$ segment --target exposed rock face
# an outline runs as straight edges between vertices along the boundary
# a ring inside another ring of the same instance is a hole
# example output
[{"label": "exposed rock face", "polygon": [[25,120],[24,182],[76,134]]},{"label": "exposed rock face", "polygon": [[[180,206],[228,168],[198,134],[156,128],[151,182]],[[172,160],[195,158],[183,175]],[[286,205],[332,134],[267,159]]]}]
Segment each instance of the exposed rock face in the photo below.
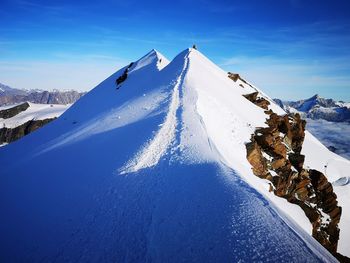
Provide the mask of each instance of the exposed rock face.
[{"label": "exposed rock face", "polygon": [[267,110],[269,105],[270,105],[270,102],[265,99],[261,97],[258,98],[259,93],[257,92],[256,92],[249,94],[243,96],[246,98],[250,101],[257,105],[258,106],[266,110]]},{"label": "exposed rock face", "polygon": [[127,79],[129,69],[131,68],[134,63],[132,62],[131,62],[128,67],[124,70],[123,74],[116,79],[117,90],[118,88],[119,90],[119,85]]},{"label": "exposed rock face", "polygon": [[[228,77],[234,81],[234,82],[238,82],[236,81],[239,80],[247,85],[249,85],[251,87],[253,86],[250,84],[237,73],[228,72]],[[245,87],[241,84],[238,85],[241,86],[243,88]]]},{"label": "exposed rock face", "polygon": [[234,73],[228,72],[228,77],[234,81],[235,83],[239,78],[240,80],[240,75],[236,73]]},{"label": "exposed rock face", "polygon": [[0,84],[0,106],[13,104],[20,103],[28,101],[29,102],[43,104],[70,104],[74,103],[81,97],[86,93],[84,92],[81,93],[73,90],[67,91],[60,91],[56,90],[52,91],[34,90],[24,90],[16,89]]},{"label": "exposed rock face", "polygon": [[30,102],[44,104],[70,104],[74,103],[81,97],[86,93],[80,93],[76,91],[42,91],[39,92],[35,91],[27,95],[26,100]]},{"label": "exposed rock face", "polygon": [[[247,158],[252,166],[253,173],[257,176],[271,181],[270,190],[276,195],[286,199],[290,202],[298,205],[302,208],[312,225],[313,229],[312,236],[329,251],[339,259],[344,260],[343,256],[337,254],[337,244],[339,237],[339,230],[338,225],[341,215],[341,208],[337,204],[337,197],[333,190],[332,186],[321,172],[312,169],[308,170],[303,167],[304,161],[304,156],[300,153],[302,148],[305,134],[305,121],[301,119],[299,114],[291,114],[280,116],[269,110],[264,112],[270,117],[266,120],[267,128],[257,128],[251,138],[251,142],[246,145],[247,153]],[[261,105],[257,92],[251,94],[245,95],[246,98],[262,108],[266,110],[265,104]]]},{"label": "exposed rock face", "polygon": [[29,109],[29,104],[26,102],[24,103],[11,108],[3,110],[0,111],[0,118],[7,119],[12,117],[18,114],[23,111],[25,111],[28,107]]},{"label": "exposed rock face", "polygon": [[5,127],[0,129],[0,144],[13,142],[13,141],[17,140],[26,135],[34,131],[50,122],[57,118],[48,118],[50,119],[40,120],[31,120],[21,125],[14,128],[7,128]]}]

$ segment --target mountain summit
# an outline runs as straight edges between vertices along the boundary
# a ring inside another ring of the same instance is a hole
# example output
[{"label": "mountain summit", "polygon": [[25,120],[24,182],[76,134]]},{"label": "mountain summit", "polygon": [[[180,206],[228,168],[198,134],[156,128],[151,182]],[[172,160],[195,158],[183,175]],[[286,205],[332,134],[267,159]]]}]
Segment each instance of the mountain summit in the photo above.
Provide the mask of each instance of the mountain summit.
[{"label": "mountain summit", "polygon": [[[311,182],[315,196],[309,204],[316,221],[311,222],[301,207],[275,195],[271,189],[273,182],[256,176],[254,161],[247,159],[247,147],[258,128],[269,128],[267,118],[287,114],[261,91],[240,77],[233,79],[196,49],[186,49],[169,62],[163,55],[154,50],[113,74],[84,96],[60,117],[43,128],[0,150],[0,208],[2,212],[0,219],[0,261],[145,262],[227,262],[250,261],[337,261],[334,257],[310,235],[314,231],[326,229],[331,249],[325,247],[335,255],[335,249],[344,255],[349,252],[349,211],[346,205],[349,188],[347,173],[350,163],[328,150],[308,132],[302,133],[302,153],[305,159],[297,161],[299,165],[325,172],[326,178],[321,185],[316,178]],[[326,186],[333,203],[325,210],[315,201],[324,192],[320,187]],[[276,156],[270,157],[268,150],[258,157],[275,161]],[[344,208],[338,228],[339,218],[337,202]],[[273,178],[280,176],[269,166]],[[302,172],[293,172],[294,179]],[[330,232],[331,222],[336,222]],[[282,138],[284,134],[274,132]]]},{"label": "mountain summit", "polygon": [[275,99],[275,102],[286,111],[289,112],[295,113],[297,112],[306,118],[317,119],[323,119],[328,121],[341,122],[350,122],[350,103],[323,98],[317,94],[307,99],[295,101],[282,101],[278,99]]}]

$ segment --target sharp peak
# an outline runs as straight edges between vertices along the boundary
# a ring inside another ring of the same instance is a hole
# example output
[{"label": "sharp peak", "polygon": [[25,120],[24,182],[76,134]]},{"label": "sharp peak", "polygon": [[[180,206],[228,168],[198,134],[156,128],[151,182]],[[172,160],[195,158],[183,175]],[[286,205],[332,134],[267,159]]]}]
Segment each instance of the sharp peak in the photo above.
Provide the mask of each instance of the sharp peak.
[{"label": "sharp peak", "polygon": [[160,53],[160,52],[155,49],[152,49],[144,55],[138,59],[133,62],[136,63],[145,59],[154,57],[155,58],[159,59],[161,58],[165,58],[165,56]]},{"label": "sharp peak", "polygon": [[306,100],[316,100],[321,98],[322,97],[318,94],[316,94],[314,95],[308,99]]},{"label": "sharp peak", "polygon": [[198,57],[200,57],[208,59],[206,56],[196,49],[194,48],[186,48],[175,56],[175,58],[171,61],[174,61],[178,59],[191,58],[200,56]]},{"label": "sharp peak", "polygon": [[170,61],[162,54],[157,50],[153,48],[147,53],[143,56],[137,60],[136,60],[131,64],[129,66],[133,64],[133,68],[131,68],[131,70],[136,69],[134,68],[138,69],[138,64],[143,64],[145,60],[146,61],[153,61],[152,63],[156,62],[158,64],[162,61],[163,65],[159,65],[157,67],[161,69],[162,68],[163,68],[169,64],[176,64],[178,60],[182,60],[187,58],[189,59],[195,57],[200,57],[208,59],[208,58],[196,49],[194,48],[187,48],[182,51],[179,53]]},{"label": "sharp peak", "polygon": [[181,52],[180,53],[180,54],[184,53],[189,54],[199,54],[203,56],[204,56],[202,53],[195,48],[191,47],[188,47],[190,48],[187,48]]},{"label": "sharp peak", "polygon": [[[203,56],[205,56],[202,53],[195,48],[191,47],[185,49],[176,55],[175,58],[178,57],[184,57],[190,54],[199,54]],[[153,48],[147,53],[138,60],[140,60],[147,57],[154,56],[158,57],[159,58],[165,58],[165,56],[156,49]],[[137,59],[136,62],[138,61]]]},{"label": "sharp peak", "polygon": [[153,56],[157,57],[161,58],[159,57],[164,57],[164,55],[162,54],[157,50],[153,48],[154,49],[151,49],[147,54],[146,52],[146,56],[145,54],[141,59],[147,57]]}]

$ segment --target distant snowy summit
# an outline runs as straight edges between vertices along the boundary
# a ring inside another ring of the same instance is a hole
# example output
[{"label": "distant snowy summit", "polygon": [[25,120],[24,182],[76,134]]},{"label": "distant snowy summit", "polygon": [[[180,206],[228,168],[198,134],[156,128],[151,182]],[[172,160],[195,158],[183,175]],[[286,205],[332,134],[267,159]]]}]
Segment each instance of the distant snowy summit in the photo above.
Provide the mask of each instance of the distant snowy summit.
[{"label": "distant snowy summit", "polygon": [[343,261],[350,253],[349,161],[330,151],[305,129],[305,121],[297,114],[288,114],[259,89],[236,74],[225,72],[196,49],[190,48],[180,52],[171,62],[155,50],[121,68],[85,95],[54,121],[20,140],[0,149],[0,212],[0,261],[7,262],[67,262],[282,262],[337,262],[336,257]]},{"label": "distant snowy summit", "polygon": [[274,99],[274,101],[288,113],[300,113],[302,117],[306,118],[317,119],[323,119],[328,121],[339,122],[350,122],[350,104],[342,101],[336,101],[332,99],[328,99],[322,98],[317,94],[308,99],[296,101],[283,101],[279,99]]},{"label": "distant snowy summit", "polygon": [[10,105],[15,104],[26,102],[26,101],[39,104],[71,104],[76,102],[79,98],[85,94],[85,92],[79,92],[72,90],[63,91],[55,90],[52,91],[38,90],[37,89],[33,90],[15,89],[0,83],[0,106]]}]

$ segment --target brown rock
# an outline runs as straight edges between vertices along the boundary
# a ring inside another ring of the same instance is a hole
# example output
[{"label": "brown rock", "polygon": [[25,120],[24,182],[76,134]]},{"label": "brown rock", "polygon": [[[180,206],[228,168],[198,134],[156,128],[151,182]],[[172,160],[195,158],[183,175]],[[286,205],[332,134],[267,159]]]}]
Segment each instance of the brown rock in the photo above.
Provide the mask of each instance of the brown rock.
[{"label": "brown rock", "polygon": [[243,96],[250,101],[254,103],[256,101],[258,94],[258,92],[254,92],[249,94],[243,95]]},{"label": "brown rock", "polygon": [[286,160],[285,158],[282,158],[278,159],[274,159],[274,160],[271,164],[272,169],[275,170],[276,170],[286,165]]},{"label": "brown rock", "polygon": [[247,151],[247,158],[250,164],[252,165],[254,174],[261,178],[265,178],[267,175],[267,168],[265,160],[262,155],[261,150],[257,143],[255,142],[251,142],[246,145]]},{"label": "brown rock", "polygon": [[234,81],[235,83],[239,78],[240,80],[240,75],[236,73],[234,73],[228,72],[228,77]]},{"label": "brown rock", "polygon": [[288,155],[289,159],[289,160],[295,169],[299,172],[303,169],[304,159],[305,161],[305,156],[298,153],[291,153]]},{"label": "brown rock", "polygon": [[270,105],[270,102],[263,98],[260,98],[258,99],[253,103],[260,107],[266,110],[268,110],[268,106]]},{"label": "brown rock", "polygon": [[[247,144],[247,158],[252,166],[254,174],[262,178],[268,179],[271,183],[269,191],[273,191],[275,195],[287,199],[288,201],[301,207],[310,221],[313,227],[313,237],[328,250],[336,256],[337,244],[339,237],[339,230],[338,226],[341,215],[341,208],[337,206],[337,197],[333,191],[332,185],[328,182],[326,177],[320,171],[303,169],[305,156],[300,154],[305,136],[305,121],[300,118],[300,114],[279,116],[270,110],[264,112],[269,115],[266,123],[269,127],[258,128],[252,136],[251,143]],[[244,96],[255,104],[263,103],[261,99],[257,97],[259,93],[255,92]],[[323,213],[329,214],[330,219],[328,222],[322,221]],[[272,176],[267,170],[267,168],[276,172],[279,176]],[[263,158],[263,151],[273,158]],[[267,104],[265,104],[260,107],[266,107]]]}]

